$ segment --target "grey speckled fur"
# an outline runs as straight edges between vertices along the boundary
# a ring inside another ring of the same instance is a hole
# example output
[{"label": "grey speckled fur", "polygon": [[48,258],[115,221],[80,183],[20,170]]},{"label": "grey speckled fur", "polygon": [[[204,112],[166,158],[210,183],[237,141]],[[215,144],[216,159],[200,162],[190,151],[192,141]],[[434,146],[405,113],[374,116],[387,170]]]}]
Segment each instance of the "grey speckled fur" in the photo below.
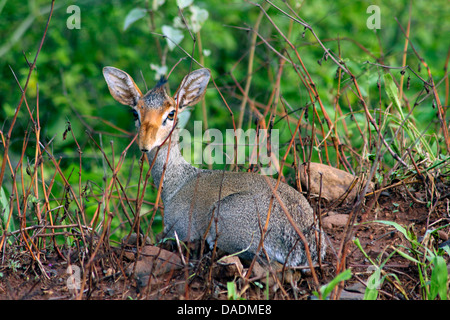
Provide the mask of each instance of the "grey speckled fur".
[{"label": "grey speckled fur", "polygon": [[[219,248],[228,253],[244,251],[241,256],[248,259],[252,258],[256,252],[260,239],[262,229],[265,223],[272,196],[272,192],[264,176],[252,173],[230,172],[197,169],[186,162],[179,151],[177,130],[173,132],[169,155],[167,159],[168,143],[160,148],[152,172],[155,183],[159,184],[162,175],[164,164],[167,160],[161,196],[164,204],[164,215],[165,231],[170,238],[176,232],[181,240],[197,240],[207,235],[206,240],[212,246],[216,240]],[[264,243],[264,247],[270,259],[283,263],[287,260],[287,265],[294,266],[307,264],[303,243],[290,223],[276,198],[274,197],[269,225]],[[298,191],[281,182],[276,191],[308,242],[313,262],[317,260],[316,238],[318,229],[314,223],[313,210],[305,198]],[[156,148],[148,154],[151,163],[156,152]],[[275,186],[276,182],[272,177],[267,179]],[[322,257],[326,247],[322,244]]]}]

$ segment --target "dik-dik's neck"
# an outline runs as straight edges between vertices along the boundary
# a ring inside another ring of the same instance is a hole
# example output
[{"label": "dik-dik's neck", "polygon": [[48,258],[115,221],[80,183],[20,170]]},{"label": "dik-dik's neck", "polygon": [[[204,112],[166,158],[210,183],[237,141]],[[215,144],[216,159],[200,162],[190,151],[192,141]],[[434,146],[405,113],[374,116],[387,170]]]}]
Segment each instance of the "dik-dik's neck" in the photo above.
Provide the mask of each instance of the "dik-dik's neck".
[{"label": "dik-dik's neck", "polygon": [[178,141],[179,137],[178,133],[178,129],[174,129],[172,135],[162,147],[154,149],[147,154],[151,165],[156,156],[156,159],[151,171],[154,182],[158,188],[161,181],[161,178],[164,174],[163,181],[163,186],[161,194],[163,202],[168,200],[187,182],[196,176],[200,169],[194,167],[185,160],[181,154]]}]

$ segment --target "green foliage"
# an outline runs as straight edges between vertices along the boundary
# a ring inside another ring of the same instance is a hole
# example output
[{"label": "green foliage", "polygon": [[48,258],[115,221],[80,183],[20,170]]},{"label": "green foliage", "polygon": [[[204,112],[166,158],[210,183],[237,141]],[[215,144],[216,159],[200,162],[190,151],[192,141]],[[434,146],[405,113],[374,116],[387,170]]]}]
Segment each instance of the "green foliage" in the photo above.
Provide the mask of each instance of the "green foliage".
[{"label": "green foliage", "polygon": [[139,20],[143,18],[147,15],[147,11],[145,9],[141,8],[134,8],[128,13],[125,19],[124,24],[123,30],[125,31],[130,25]]},{"label": "green foliage", "polygon": [[231,282],[227,282],[227,296],[228,300],[245,300],[245,299],[241,297],[236,286],[236,283],[233,281],[229,281]]},{"label": "green foliage", "polygon": [[425,239],[419,242],[412,227],[406,228],[395,222],[389,221],[374,221],[374,223],[379,223],[391,226],[403,235],[410,244],[410,248],[403,248],[406,252],[396,247],[379,267],[365,252],[357,238],[355,243],[365,256],[375,267],[375,272],[369,277],[365,295],[365,299],[376,299],[379,290],[385,277],[390,275],[396,278],[395,274],[391,274],[381,277],[381,269],[395,253],[417,265],[421,285],[424,299],[435,300],[438,295],[441,300],[447,300],[449,297],[449,289],[447,263],[443,256],[447,253],[450,257],[450,250],[448,245],[443,249],[436,250],[428,246],[430,243],[430,238],[437,230],[426,233]]},{"label": "green foliage", "polygon": [[386,277],[390,276],[396,278],[397,278],[395,274],[385,274],[382,270],[384,266],[389,260],[395,252],[391,253],[381,264],[379,260],[380,258],[379,256],[376,261],[373,261],[367,254],[364,250],[358,238],[357,237],[354,241],[355,244],[369,261],[372,265],[373,272],[367,280],[367,284],[364,296],[364,300],[376,300],[378,296],[378,291],[381,287]]},{"label": "green foliage", "polygon": [[[1,232],[14,232],[19,224],[19,215],[28,226],[38,224],[38,218],[66,227],[61,232],[80,232],[74,225],[80,222],[100,234],[119,240],[130,231],[130,219],[141,216],[141,227],[152,235],[162,230],[161,209],[154,206],[158,193],[151,180],[145,181],[149,167],[135,143],[129,145],[135,134],[133,116],[129,110],[112,99],[102,75],[102,67],[111,65],[127,71],[143,91],[152,87],[160,75],[170,75],[169,82],[172,94],[186,72],[202,65],[211,69],[214,81],[206,92],[204,109],[200,104],[191,111],[191,121],[186,121],[186,129],[193,131],[193,120],[204,120],[204,128],[230,129],[236,125],[241,106],[245,102],[243,129],[254,128],[256,122],[280,130],[280,160],[286,155],[283,173],[293,186],[298,165],[310,159],[341,166],[343,161],[355,172],[367,171],[371,165],[377,165],[376,182],[380,185],[415,174],[411,161],[424,164],[422,173],[442,172],[448,183],[448,152],[443,127],[449,123],[449,112],[438,115],[437,100],[427,82],[431,73],[442,105],[446,104],[446,89],[449,19],[446,1],[419,2],[401,1],[377,1],[381,14],[381,30],[367,29],[367,1],[260,1],[261,8],[248,1],[196,0],[75,1],[62,0],[56,1],[36,67],[30,75],[24,102],[21,97],[31,65],[38,50],[51,9],[50,0],[0,1],[0,74],[0,119],[2,138],[6,138],[9,129],[13,125],[7,159],[1,158],[5,171],[0,197]],[[411,230],[395,224],[391,224],[409,240],[411,248],[395,251],[418,266],[424,297],[445,299],[448,278],[443,257],[447,249],[434,251],[418,242]],[[375,270],[368,281],[381,284],[389,275],[384,274],[383,266],[388,261],[370,260]],[[69,29],[67,23],[72,14],[66,10],[74,4],[80,8],[80,29]],[[351,271],[347,270],[319,290],[325,298],[339,282],[349,279]],[[411,17],[410,46],[404,54],[406,24]],[[370,287],[366,292],[366,299],[377,299],[378,287]],[[230,282],[229,298],[238,299],[235,283]],[[57,243],[77,243],[73,238],[60,235]],[[400,168],[393,153],[408,162]],[[351,71],[353,77],[338,68],[338,62]],[[6,230],[6,222],[11,209],[13,217]],[[13,120],[19,104],[20,109],[14,126]],[[372,116],[379,132],[368,119]],[[302,21],[306,22],[314,32],[303,26]],[[250,46],[256,31],[255,47]],[[334,61],[324,50],[333,53]],[[2,140],[1,157],[5,146]],[[222,169],[230,166],[213,166]]]},{"label": "green foliage", "polygon": [[347,280],[351,279],[352,275],[351,269],[347,269],[339,274],[328,283],[324,285],[319,289],[320,293],[316,291],[312,293],[317,297],[323,299],[327,299],[336,286],[340,283]]},{"label": "green foliage", "polygon": [[[15,229],[14,224],[14,219],[9,219],[10,209],[9,202],[7,198],[3,187],[1,188],[0,189],[0,213],[1,221],[3,224],[3,228],[4,228],[8,231],[10,231]],[[10,220],[7,229],[6,227],[8,223],[8,219]]]}]

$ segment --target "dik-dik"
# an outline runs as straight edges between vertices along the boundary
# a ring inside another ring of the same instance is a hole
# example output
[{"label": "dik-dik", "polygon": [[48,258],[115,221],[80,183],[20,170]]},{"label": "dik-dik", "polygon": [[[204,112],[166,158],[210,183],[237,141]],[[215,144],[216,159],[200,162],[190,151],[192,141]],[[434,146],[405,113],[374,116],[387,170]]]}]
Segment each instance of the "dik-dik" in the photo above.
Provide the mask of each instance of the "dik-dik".
[{"label": "dik-dik", "polygon": [[[163,174],[161,197],[164,205],[164,222],[166,235],[171,236],[176,232],[180,240],[191,241],[204,238],[211,247],[216,243],[218,248],[229,253],[240,252],[240,256],[249,260],[256,255],[291,266],[307,265],[304,243],[290,223],[294,222],[308,242],[313,263],[318,259],[317,241],[319,231],[315,222],[312,208],[302,194],[286,184],[280,183],[275,192],[276,180],[254,173],[232,172],[199,169],[188,163],[182,156],[179,148],[176,122],[177,114],[200,101],[204,96],[210,77],[210,71],[206,69],[198,69],[185,76],[173,97],[169,96],[164,87],[165,81],[161,81],[152,89],[143,95],[131,77],[125,72],[113,67],[104,67],[103,73],[112,96],[120,103],[131,107],[136,117],[136,124],[139,131],[139,149],[147,154],[150,162],[155,160],[151,171],[155,184],[159,186]],[[270,217],[264,237],[263,246],[259,246],[268,213]],[[290,222],[286,214],[286,210],[292,218]],[[324,253],[323,243],[320,255]]]}]

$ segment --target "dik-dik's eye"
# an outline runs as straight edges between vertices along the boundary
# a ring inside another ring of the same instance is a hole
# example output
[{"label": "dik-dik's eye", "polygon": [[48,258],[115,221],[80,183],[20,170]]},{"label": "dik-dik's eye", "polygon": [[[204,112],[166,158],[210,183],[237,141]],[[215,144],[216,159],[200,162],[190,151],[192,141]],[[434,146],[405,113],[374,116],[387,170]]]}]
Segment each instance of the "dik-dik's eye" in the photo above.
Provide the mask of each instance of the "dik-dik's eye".
[{"label": "dik-dik's eye", "polygon": [[139,116],[138,111],[137,111],[134,109],[132,109],[133,116],[135,121],[136,126],[139,126],[140,124]]},{"label": "dik-dik's eye", "polygon": [[138,120],[139,120],[138,112],[134,109],[132,109],[133,116],[135,121]]},{"label": "dik-dik's eye", "polygon": [[164,120],[162,124],[164,126],[166,125],[168,121],[172,122],[174,120],[175,116],[175,110],[172,110],[171,112],[167,114],[167,116]]},{"label": "dik-dik's eye", "polygon": [[174,121],[175,114],[175,110],[173,110],[168,114],[167,119],[172,121],[173,119]]}]

